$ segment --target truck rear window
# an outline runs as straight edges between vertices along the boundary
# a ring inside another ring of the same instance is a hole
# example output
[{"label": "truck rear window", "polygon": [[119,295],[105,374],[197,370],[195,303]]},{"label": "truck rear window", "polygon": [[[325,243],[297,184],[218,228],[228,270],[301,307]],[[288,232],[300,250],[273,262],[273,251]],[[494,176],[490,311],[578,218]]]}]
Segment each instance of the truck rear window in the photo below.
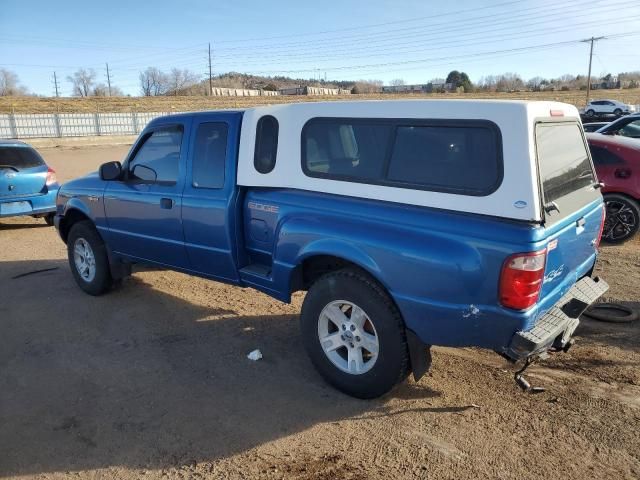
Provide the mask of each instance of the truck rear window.
[{"label": "truck rear window", "polygon": [[0,168],[10,168],[18,170],[36,167],[44,165],[44,161],[35,150],[27,146],[0,146]]},{"label": "truck rear window", "polygon": [[583,136],[577,123],[569,122],[559,123],[539,123],[536,127],[536,143],[538,163],[545,210],[548,218],[564,217],[597,198],[599,192],[593,188],[588,188],[595,184],[595,177]]},{"label": "truck rear window", "polygon": [[500,131],[492,122],[473,120],[453,121],[447,120],[359,119],[316,118],[311,120],[305,125],[302,135],[302,162],[303,170],[307,176],[398,187],[479,196],[488,195],[497,189],[501,182],[503,166]]}]

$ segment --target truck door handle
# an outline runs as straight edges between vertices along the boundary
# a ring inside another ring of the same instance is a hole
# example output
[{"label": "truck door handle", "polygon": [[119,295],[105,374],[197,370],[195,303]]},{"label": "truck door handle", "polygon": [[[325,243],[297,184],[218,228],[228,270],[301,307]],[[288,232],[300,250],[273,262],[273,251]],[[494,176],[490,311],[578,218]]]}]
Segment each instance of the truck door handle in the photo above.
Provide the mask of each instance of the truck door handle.
[{"label": "truck door handle", "polygon": [[169,198],[161,198],[160,201],[160,205],[162,209],[171,209],[173,205],[173,200]]}]

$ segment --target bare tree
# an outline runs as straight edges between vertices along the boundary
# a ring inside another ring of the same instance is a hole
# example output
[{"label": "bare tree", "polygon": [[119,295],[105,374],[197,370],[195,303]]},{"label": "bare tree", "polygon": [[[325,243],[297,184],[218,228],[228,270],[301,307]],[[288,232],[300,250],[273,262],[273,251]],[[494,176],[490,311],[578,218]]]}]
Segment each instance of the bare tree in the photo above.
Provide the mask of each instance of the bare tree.
[{"label": "bare tree", "polygon": [[[103,83],[98,83],[100,84],[95,85],[91,91],[91,95],[95,96],[104,97],[109,96],[109,90],[107,86]],[[123,91],[119,87],[112,85],[111,88],[111,96],[117,97],[120,96],[124,96]]]},{"label": "bare tree", "polygon": [[198,82],[198,76],[194,73],[186,69],[181,70],[177,68],[173,68],[170,72],[168,76],[168,84],[170,92],[177,96],[181,90],[183,90],[193,85]]},{"label": "bare tree", "polygon": [[86,97],[91,95],[95,86],[95,80],[96,74],[93,69],[86,70],[84,69],[78,69],[74,74],[67,77],[67,79],[73,86],[73,95],[75,96]]},{"label": "bare tree", "polygon": [[166,74],[154,67],[149,67],[145,70],[139,73],[139,77],[141,92],[144,96],[154,96],[166,93],[168,86],[168,78]]},{"label": "bare tree", "polygon": [[26,89],[22,86],[20,84],[18,76],[13,72],[9,70],[2,68],[0,71],[0,96],[9,96],[26,95]]},{"label": "bare tree", "polygon": [[390,85],[393,86],[401,86],[406,85],[406,84],[405,80],[401,78],[397,78],[390,81]]}]

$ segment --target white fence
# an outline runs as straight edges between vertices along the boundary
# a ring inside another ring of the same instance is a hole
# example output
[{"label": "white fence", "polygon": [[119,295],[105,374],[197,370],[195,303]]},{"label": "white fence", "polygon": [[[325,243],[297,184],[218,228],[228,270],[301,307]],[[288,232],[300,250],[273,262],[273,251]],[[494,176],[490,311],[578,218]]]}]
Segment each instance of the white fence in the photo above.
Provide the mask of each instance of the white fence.
[{"label": "white fence", "polygon": [[142,131],[148,122],[157,117],[170,114],[163,112],[140,113],[133,112],[129,113],[88,113],[66,114],[0,114],[0,138],[70,137],[112,135],[136,135]]}]

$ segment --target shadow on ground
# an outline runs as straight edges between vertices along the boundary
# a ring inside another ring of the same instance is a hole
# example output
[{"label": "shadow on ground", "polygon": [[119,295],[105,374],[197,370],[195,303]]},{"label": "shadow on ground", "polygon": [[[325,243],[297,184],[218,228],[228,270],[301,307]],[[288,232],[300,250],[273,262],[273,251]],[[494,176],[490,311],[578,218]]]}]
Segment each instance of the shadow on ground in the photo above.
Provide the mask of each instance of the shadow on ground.
[{"label": "shadow on ground", "polygon": [[[135,276],[125,282],[124,286],[101,298],[84,295],[73,282],[65,260],[0,262],[0,447],[0,476],[91,469],[119,465],[135,468],[164,468],[224,457],[308,428],[318,423],[388,413],[383,401],[363,402],[344,396],[326,385],[315,372],[300,344],[297,315],[237,316],[231,304],[218,308],[205,308],[153,289]],[[438,392],[420,385],[403,385],[393,395],[408,399],[438,396]],[[261,348],[265,359],[251,363],[245,355],[255,348]],[[14,279],[18,274],[49,268],[54,270]],[[458,407],[438,409],[443,412],[457,411]]]}]

